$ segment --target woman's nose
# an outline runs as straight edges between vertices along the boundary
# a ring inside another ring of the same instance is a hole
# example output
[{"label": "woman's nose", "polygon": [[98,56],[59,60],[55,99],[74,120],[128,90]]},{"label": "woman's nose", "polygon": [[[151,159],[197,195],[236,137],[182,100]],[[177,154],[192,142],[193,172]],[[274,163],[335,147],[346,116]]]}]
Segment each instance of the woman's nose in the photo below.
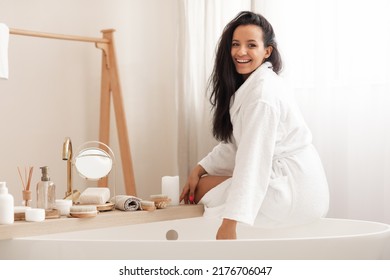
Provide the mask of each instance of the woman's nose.
[{"label": "woman's nose", "polygon": [[247,54],[247,49],[244,47],[240,47],[238,51],[238,55],[242,56]]}]

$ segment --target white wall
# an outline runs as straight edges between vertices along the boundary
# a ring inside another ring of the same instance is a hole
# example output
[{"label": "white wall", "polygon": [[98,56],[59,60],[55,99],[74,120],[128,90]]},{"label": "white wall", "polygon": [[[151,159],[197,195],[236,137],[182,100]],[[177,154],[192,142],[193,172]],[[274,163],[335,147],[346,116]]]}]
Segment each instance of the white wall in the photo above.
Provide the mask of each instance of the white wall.
[{"label": "white wall", "polygon": [[[0,20],[11,28],[94,37],[101,37],[100,29],[115,28],[115,41],[135,175],[138,196],[146,198],[151,194],[160,193],[161,176],[177,174],[176,123],[174,88],[174,71],[175,21],[176,13],[175,0],[83,0],[54,1],[46,0],[0,0]],[[6,181],[15,198],[16,204],[20,204],[22,187],[16,167],[35,166],[32,184],[34,188],[40,177],[39,166],[48,165],[51,171],[51,177],[57,186],[57,198],[62,197],[66,189],[66,165],[61,156],[63,140],[67,136],[71,137],[74,150],[85,141],[98,140],[100,85],[101,51],[95,48],[93,44],[11,35],[9,47],[9,66],[10,76],[8,81],[0,80],[0,181]],[[117,192],[124,192],[123,178],[115,127],[113,123],[111,145],[117,156]],[[75,184],[85,184],[77,179]]]}]

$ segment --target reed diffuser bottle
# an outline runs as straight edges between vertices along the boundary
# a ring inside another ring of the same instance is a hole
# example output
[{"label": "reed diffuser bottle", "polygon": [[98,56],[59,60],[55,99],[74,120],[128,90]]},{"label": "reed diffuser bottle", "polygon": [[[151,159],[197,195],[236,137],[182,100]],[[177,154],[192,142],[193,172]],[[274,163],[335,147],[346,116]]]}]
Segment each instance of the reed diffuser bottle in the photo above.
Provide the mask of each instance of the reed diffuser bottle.
[{"label": "reed diffuser bottle", "polygon": [[36,191],[37,195],[37,208],[41,208],[47,210],[52,210],[55,206],[55,185],[50,179],[48,172],[48,167],[46,166],[42,166],[44,167],[40,167],[40,168],[42,172],[41,180],[37,185]]},{"label": "reed diffuser bottle", "polygon": [[32,193],[30,189],[30,185],[33,171],[33,167],[29,167],[29,171],[28,173],[26,168],[24,173],[25,175],[25,180],[23,180],[22,174],[19,167],[18,166],[18,171],[23,187],[22,195],[23,199],[23,206],[30,207],[31,205],[32,197]]}]

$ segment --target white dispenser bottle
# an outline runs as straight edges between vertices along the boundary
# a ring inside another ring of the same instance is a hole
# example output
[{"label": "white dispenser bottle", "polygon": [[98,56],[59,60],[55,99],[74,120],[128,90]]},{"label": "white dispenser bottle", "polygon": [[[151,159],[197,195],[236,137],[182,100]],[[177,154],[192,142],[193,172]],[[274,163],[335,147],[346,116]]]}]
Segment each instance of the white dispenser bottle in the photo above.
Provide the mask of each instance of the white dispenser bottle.
[{"label": "white dispenser bottle", "polygon": [[14,223],[14,199],[12,195],[8,193],[8,189],[6,186],[6,182],[0,182],[0,225],[10,224]]},{"label": "white dispenser bottle", "polygon": [[47,210],[52,210],[55,206],[55,201],[56,197],[55,192],[55,185],[51,180],[50,182],[50,178],[48,174],[48,166],[44,166],[39,168],[42,170],[41,182],[38,182],[36,190],[37,196],[37,208],[41,208]]}]

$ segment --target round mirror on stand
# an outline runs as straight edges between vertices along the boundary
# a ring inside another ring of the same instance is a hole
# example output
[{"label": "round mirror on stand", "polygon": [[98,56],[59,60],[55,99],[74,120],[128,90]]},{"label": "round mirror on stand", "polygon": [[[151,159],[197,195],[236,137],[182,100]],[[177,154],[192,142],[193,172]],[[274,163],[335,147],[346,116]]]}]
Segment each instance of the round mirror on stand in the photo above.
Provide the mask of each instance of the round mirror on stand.
[{"label": "round mirror on stand", "polygon": [[90,148],[82,150],[75,159],[75,166],[80,176],[84,178],[84,179],[96,181],[105,177],[109,174],[113,166],[113,161],[109,154],[108,155],[105,151],[98,148]]},{"label": "round mirror on stand", "polygon": [[[76,169],[79,176],[88,181],[97,181],[102,180],[94,187],[107,187],[110,191],[111,197],[115,197],[116,182],[115,161],[115,157],[113,152],[109,146],[101,142],[97,141],[89,141],[84,143],[79,147],[77,152],[73,160],[73,164]],[[105,205],[99,205],[99,210],[102,211],[112,210],[115,203],[108,203]],[[113,182],[108,185],[108,177],[112,171]]]}]

